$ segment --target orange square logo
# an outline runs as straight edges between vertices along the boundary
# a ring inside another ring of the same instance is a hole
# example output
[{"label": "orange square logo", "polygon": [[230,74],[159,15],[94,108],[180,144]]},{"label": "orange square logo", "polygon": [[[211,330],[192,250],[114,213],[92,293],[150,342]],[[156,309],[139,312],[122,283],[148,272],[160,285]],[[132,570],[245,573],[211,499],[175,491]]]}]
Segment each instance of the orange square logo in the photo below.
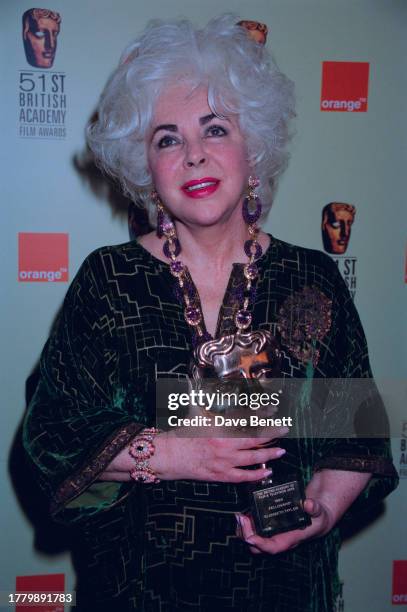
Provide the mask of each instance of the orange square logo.
[{"label": "orange square logo", "polygon": [[327,61],[322,63],[322,75],[321,98],[320,110],[334,112],[367,112],[368,98],[369,62],[343,62]]},{"label": "orange square logo", "polygon": [[18,280],[21,282],[68,282],[68,260],[69,256],[68,241],[68,234],[62,233],[18,233],[18,251],[19,255],[18,272]]},{"label": "orange square logo", "polygon": [[[65,590],[65,578],[64,574],[45,574],[47,575],[19,576],[16,577],[16,591],[15,600],[20,594],[20,604],[16,601],[15,612],[64,612],[64,603],[55,601],[59,594],[63,594]],[[31,599],[35,605],[29,605]],[[24,594],[27,594],[23,603]],[[39,601],[34,601],[39,598]]]},{"label": "orange square logo", "polygon": [[407,605],[407,560],[395,560],[393,561],[392,604],[395,605]]}]

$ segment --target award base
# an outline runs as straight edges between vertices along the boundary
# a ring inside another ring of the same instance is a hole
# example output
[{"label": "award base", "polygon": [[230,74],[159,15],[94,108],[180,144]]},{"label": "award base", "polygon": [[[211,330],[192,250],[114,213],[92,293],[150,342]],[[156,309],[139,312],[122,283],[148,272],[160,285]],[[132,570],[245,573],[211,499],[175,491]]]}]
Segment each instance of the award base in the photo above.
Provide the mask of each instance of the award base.
[{"label": "award base", "polygon": [[295,474],[284,474],[284,479],[273,474],[264,480],[247,485],[249,511],[253,518],[257,534],[263,537],[271,537],[277,534],[297,529],[303,529],[311,524],[311,517],[303,510],[304,494],[302,480]]}]

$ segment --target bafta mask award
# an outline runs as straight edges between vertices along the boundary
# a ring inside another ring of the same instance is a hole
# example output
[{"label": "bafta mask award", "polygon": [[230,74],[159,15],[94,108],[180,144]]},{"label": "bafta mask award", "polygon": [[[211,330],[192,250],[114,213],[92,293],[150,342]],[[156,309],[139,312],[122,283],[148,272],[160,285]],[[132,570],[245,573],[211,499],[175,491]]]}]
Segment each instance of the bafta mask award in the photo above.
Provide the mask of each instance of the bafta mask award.
[{"label": "bafta mask award", "polygon": [[[280,377],[281,353],[277,339],[268,331],[259,330],[251,332],[239,332],[205,342],[196,348],[191,373],[191,384],[195,390],[216,386],[219,397],[227,397],[227,402],[222,401],[211,407],[211,412],[228,416],[251,412],[251,399],[270,390]],[[285,457],[271,462],[267,466],[273,473],[264,480],[239,486],[242,510],[251,514],[258,534],[264,537],[270,537],[282,532],[304,528],[311,523],[310,516],[303,510],[304,488],[300,472],[286,461]],[[263,440],[268,426],[275,422],[280,423],[284,409],[274,406],[265,407],[267,418],[263,419],[250,417],[243,420],[250,425],[234,432],[235,435],[255,437],[260,428],[251,426],[252,422],[267,424],[266,429],[262,429]],[[241,397],[248,398],[246,406],[242,408]],[[278,445],[284,447],[284,439],[278,438]],[[259,447],[263,445],[259,436]]]}]

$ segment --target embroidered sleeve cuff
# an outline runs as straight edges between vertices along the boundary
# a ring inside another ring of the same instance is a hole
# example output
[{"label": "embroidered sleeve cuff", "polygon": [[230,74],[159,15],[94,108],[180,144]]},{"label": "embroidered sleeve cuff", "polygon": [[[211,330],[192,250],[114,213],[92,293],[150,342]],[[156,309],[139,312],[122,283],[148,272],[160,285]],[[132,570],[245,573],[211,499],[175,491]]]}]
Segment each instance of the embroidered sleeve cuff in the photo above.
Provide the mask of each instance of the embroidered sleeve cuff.
[{"label": "embroidered sleeve cuff", "polygon": [[113,459],[146,425],[132,422],[127,424],[114,432],[111,437],[104,444],[84,466],[60,485],[52,502],[50,510],[54,517],[65,509],[75,509],[79,517],[81,508],[87,516],[108,507],[124,498],[130,489],[119,482],[95,482],[99,476],[106,468]]},{"label": "embroidered sleeve cuff", "polygon": [[320,459],[315,466],[315,470],[328,469],[333,469],[349,471],[367,472],[377,476],[397,477],[397,473],[391,460],[385,457],[372,455],[370,456],[361,457],[341,456],[331,456]]}]

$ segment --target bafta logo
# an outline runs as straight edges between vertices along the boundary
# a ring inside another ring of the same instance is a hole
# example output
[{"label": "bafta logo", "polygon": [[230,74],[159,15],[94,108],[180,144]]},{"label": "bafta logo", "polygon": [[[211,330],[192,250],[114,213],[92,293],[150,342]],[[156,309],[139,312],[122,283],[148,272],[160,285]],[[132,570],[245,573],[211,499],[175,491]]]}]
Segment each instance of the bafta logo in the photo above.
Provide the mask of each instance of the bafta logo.
[{"label": "bafta logo", "polygon": [[23,27],[22,33],[25,53],[27,61],[32,67],[50,69],[53,65],[57,47],[57,40],[60,30],[61,18],[60,14],[52,10],[37,8],[32,8],[24,12],[22,19]]},{"label": "bafta logo", "polygon": [[333,202],[326,205],[322,211],[322,222],[321,226],[323,245],[326,252],[332,254],[341,255],[346,252],[350,238],[352,223],[353,225],[356,210],[354,206],[350,204]]}]

